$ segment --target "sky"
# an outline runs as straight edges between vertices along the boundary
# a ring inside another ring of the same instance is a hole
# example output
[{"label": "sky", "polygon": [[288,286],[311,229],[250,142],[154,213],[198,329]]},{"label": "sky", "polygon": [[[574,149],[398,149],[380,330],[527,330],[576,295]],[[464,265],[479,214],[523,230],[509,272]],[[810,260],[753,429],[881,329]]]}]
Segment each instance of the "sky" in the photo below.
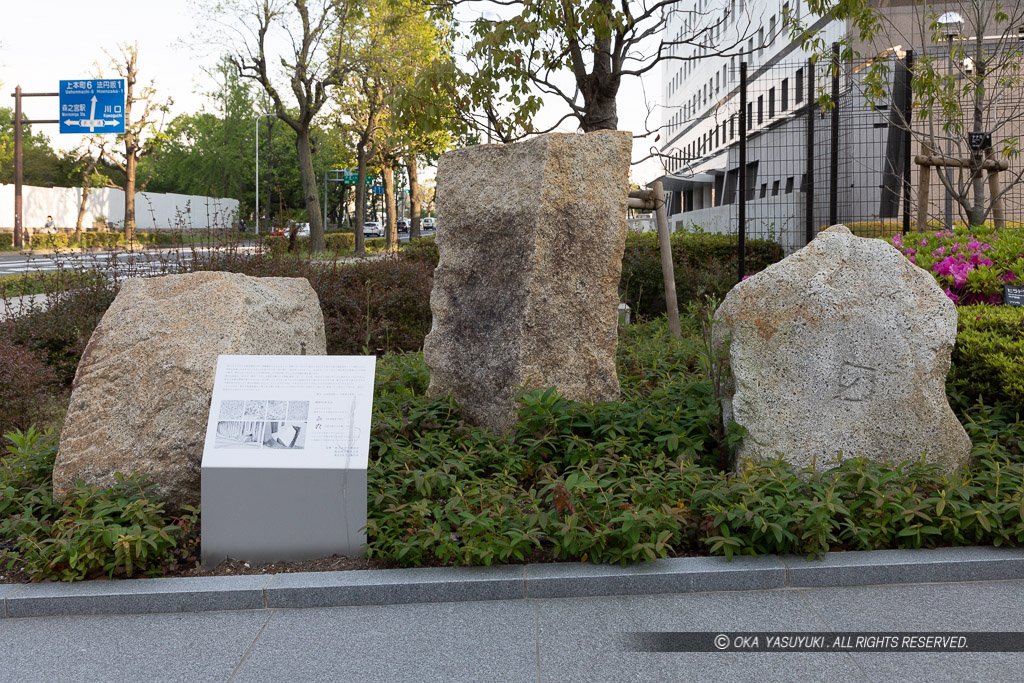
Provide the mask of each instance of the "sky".
[{"label": "sky", "polygon": [[[172,97],[171,115],[197,112],[206,101],[201,93],[212,88],[212,80],[202,71],[217,62],[218,48],[199,43],[194,37],[201,27],[194,7],[186,0],[37,0],[33,2],[3,0],[0,34],[0,83],[5,107],[14,107],[10,95],[19,84],[24,92],[57,92],[58,81],[94,77],[98,63],[105,76],[115,76],[105,51],[117,55],[119,43],[138,43],[139,74],[144,83],[152,80],[159,95]],[[646,102],[654,103],[661,95],[660,69],[656,68],[641,82],[634,78],[624,80],[618,95],[620,129],[643,131],[647,114]],[[52,119],[57,117],[58,98],[23,98],[23,109],[29,118]],[[72,149],[81,139],[78,135],[58,134],[56,125],[39,125],[34,130],[47,134],[56,149]],[[650,161],[632,168],[632,181],[643,184],[660,175],[658,162]],[[634,161],[647,155],[653,143],[653,136],[634,142]],[[561,130],[574,131],[576,126],[567,123]],[[552,108],[542,114],[540,121],[556,110]],[[559,108],[553,122],[565,111]],[[652,125],[661,120],[652,114]]]}]

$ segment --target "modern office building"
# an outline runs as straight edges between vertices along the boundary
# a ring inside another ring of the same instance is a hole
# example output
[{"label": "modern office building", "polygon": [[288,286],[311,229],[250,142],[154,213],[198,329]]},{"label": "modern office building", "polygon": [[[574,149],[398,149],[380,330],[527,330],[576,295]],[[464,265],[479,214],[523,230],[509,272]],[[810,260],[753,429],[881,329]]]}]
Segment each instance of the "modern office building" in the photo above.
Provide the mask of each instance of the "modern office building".
[{"label": "modern office building", "polygon": [[[740,64],[746,62],[746,171],[748,233],[772,235],[793,249],[806,241],[805,224],[825,225],[831,216],[840,222],[897,220],[903,212],[900,197],[907,179],[915,190],[908,205],[916,201],[920,172],[908,155],[921,151],[903,127],[907,74],[900,66],[909,46],[926,44],[926,50],[954,54],[953,41],[966,38],[950,35],[948,46],[920,37],[942,5],[925,8],[911,0],[879,0],[888,29],[873,45],[855,42],[852,47],[861,57],[840,67],[842,125],[835,127],[819,108],[810,122],[807,105],[813,96],[829,91],[833,72],[828,58],[811,65],[812,53],[790,38],[790,22],[797,21],[820,32],[821,44],[827,46],[848,36],[848,23],[809,15],[804,0],[697,0],[684,10],[681,2],[668,14],[664,38],[682,60],[664,60],[662,68],[663,86],[662,157],[666,174],[662,179],[669,198],[669,221],[676,229],[697,224],[707,231],[735,232],[738,195],[740,116]],[[887,99],[869,102],[863,93],[868,60],[887,59],[891,66]],[[941,214],[941,192],[933,191],[927,215]],[[828,187],[838,174],[837,189]]]}]

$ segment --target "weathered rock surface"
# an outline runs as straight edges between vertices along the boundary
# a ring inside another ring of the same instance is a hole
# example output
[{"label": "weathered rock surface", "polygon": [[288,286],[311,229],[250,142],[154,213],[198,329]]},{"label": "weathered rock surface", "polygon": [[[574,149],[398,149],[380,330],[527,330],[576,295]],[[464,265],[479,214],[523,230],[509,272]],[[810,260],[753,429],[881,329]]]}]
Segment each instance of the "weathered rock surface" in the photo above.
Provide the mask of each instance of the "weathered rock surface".
[{"label": "weathered rock surface", "polygon": [[957,311],[930,274],[912,264],[893,247],[880,240],[855,237],[845,226],[834,226],[821,233],[811,244],[733,288],[715,314],[715,345],[720,349],[727,344],[731,377],[726,381],[723,411],[725,419],[743,425],[748,433],[738,453],[738,463],[781,456],[799,468],[812,463],[819,468],[829,468],[840,458],[864,457],[893,462],[922,457],[951,469],[968,460],[970,441],[948,404],[944,385],[957,332]]},{"label": "weathered rock surface", "polygon": [[515,422],[515,397],[520,388],[557,387],[563,396],[578,400],[610,400],[619,396],[616,365],[618,285],[625,242],[631,135],[625,131],[604,131],[584,135],[552,134],[514,145],[480,145],[445,153],[439,161],[437,177],[438,249],[440,257],[431,298],[433,326],[424,343],[424,356],[431,373],[431,393],[453,392],[469,419],[502,432]]},{"label": "weathered rock surface", "polygon": [[78,367],[54,471],[54,491],[61,496],[80,478],[90,485],[108,486],[114,484],[114,473],[148,473],[172,507],[199,504],[201,459],[218,354],[326,355],[324,324],[318,298],[305,278],[256,278],[225,272],[198,272],[187,274],[127,280],[92,335]]}]

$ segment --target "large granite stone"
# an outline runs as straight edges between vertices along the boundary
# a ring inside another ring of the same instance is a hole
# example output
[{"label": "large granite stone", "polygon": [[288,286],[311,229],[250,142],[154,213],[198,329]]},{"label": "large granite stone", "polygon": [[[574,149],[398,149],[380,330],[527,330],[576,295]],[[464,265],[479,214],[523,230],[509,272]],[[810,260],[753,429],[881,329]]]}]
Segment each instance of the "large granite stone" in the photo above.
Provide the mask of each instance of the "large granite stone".
[{"label": "large granite stone", "polygon": [[832,226],[798,252],[735,286],[716,312],[714,332],[716,348],[727,348],[731,376],[725,381],[723,416],[748,430],[738,454],[738,463],[781,456],[796,466],[830,467],[840,458],[864,457],[893,462],[922,457],[951,469],[967,461],[971,441],[948,405],[944,385],[957,332],[957,309],[931,276],[882,240],[855,237],[845,226]]},{"label": "large granite stone", "polygon": [[200,467],[218,354],[271,355],[326,355],[324,323],[317,296],[305,278],[256,278],[225,272],[198,272],[127,280],[90,339],[78,367],[54,471],[54,492],[60,497],[80,478],[90,485],[108,486],[114,483],[114,473],[148,473],[173,508],[200,503]]},{"label": "large granite stone", "polygon": [[520,388],[557,387],[562,395],[577,400],[611,400],[619,395],[616,364],[618,286],[625,241],[631,134],[625,131],[603,131],[584,135],[550,134],[512,145],[480,145],[444,153],[439,162],[436,181],[438,224],[436,240],[440,256],[431,297],[433,326],[424,343],[424,356],[431,373],[431,393],[453,392],[470,420],[502,432],[515,422],[515,397]]}]

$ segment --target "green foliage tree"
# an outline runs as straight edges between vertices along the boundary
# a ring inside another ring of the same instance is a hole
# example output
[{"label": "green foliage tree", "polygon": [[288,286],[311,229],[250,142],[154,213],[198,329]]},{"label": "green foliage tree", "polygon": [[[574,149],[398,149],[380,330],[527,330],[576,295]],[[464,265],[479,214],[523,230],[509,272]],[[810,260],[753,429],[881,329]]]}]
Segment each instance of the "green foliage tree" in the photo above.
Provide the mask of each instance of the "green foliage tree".
[{"label": "green foliage tree", "polygon": [[[328,100],[329,90],[340,82],[349,68],[335,44],[345,27],[360,13],[358,1],[351,0],[226,0],[215,6],[214,12],[220,24],[229,21],[228,31],[238,39],[232,44],[229,57],[241,76],[259,83],[267,94],[274,114],[294,130],[305,204],[310,225],[310,249],[313,254],[324,250],[323,228],[316,172],[314,168],[312,134],[314,120]],[[280,89],[276,65],[287,82],[287,90]],[[279,45],[288,45],[277,57],[272,56]]]},{"label": "green foliage tree", "polygon": [[[450,145],[451,135],[444,125],[440,103],[444,101],[444,93],[432,88],[423,75],[434,62],[450,55],[450,41],[444,37],[445,23],[428,12],[428,5],[417,0],[377,0],[364,4],[364,16],[340,42],[354,68],[338,97],[339,125],[350,132],[355,141],[357,166],[359,173],[356,190],[357,251],[361,251],[366,167],[371,162],[381,169],[387,218],[387,244],[392,248],[397,246],[397,233],[394,171],[404,162],[409,178],[410,194],[414,201],[419,197],[418,180],[415,167],[417,157],[436,156]],[[415,225],[413,235],[418,234],[418,212],[413,210]]]},{"label": "green foliage tree", "polygon": [[[48,187],[61,184],[66,180],[67,174],[60,158],[50,145],[49,139],[45,134],[34,132],[30,124],[23,124],[22,150],[23,170],[23,181],[26,185]],[[0,108],[0,184],[10,184],[14,183],[14,111],[10,108]]]},{"label": "green foliage tree", "polygon": [[[746,35],[742,32],[727,44],[716,38],[731,18],[728,4],[698,13],[693,5],[666,0],[642,1],[595,0],[581,4],[562,0],[511,0],[501,3],[510,19],[482,17],[471,23],[470,34],[475,41],[467,56],[471,69],[450,71],[448,82],[461,93],[465,105],[462,111],[473,116],[476,126],[486,128],[486,134],[506,143],[535,130],[532,121],[543,103],[558,102],[568,111],[548,131],[567,120],[575,118],[583,132],[618,128],[617,97],[622,78],[641,77],[667,61],[703,58],[709,54],[743,54]],[[664,29],[672,14],[683,15],[686,29],[677,36],[666,36]],[[450,0],[449,7],[485,8],[493,3]],[[700,53],[683,52],[686,46],[700,49]],[[747,31],[757,30],[752,21]]]}]

